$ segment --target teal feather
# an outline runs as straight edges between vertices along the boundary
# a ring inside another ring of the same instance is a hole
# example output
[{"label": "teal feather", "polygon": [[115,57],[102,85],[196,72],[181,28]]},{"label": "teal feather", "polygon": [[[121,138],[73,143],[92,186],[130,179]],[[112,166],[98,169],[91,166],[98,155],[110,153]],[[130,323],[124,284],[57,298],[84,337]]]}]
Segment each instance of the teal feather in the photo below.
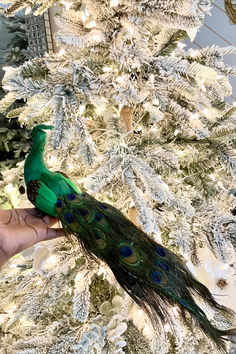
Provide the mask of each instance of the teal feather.
[{"label": "teal feather", "polygon": [[67,234],[71,233],[75,235],[82,244],[85,251],[93,257],[95,256],[106,262],[113,272],[117,280],[139,306],[147,312],[155,327],[160,327],[160,319],[162,324],[169,322],[171,327],[173,306],[177,306],[186,320],[187,312],[197,322],[205,334],[209,336],[219,349],[224,352],[224,344],[225,336],[235,336],[235,329],[225,331],[215,328],[210,322],[200,307],[195,303],[193,295],[204,300],[216,310],[228,317],[235,315],[232,311],[217,303],[207,288],[195,279],[180,258],[163,246],[155,242],[123,215],[120,211],[108,204],[100,202],[88,194],[82,191],[62,172],[52,172],[48,170],[43,160],[43,153],[46,142],[46,133],[42,131],[49,128],[41,124],[33,129],[33,147],[27,158],[24,171],[28,197],[38,209],[59,218]]}]

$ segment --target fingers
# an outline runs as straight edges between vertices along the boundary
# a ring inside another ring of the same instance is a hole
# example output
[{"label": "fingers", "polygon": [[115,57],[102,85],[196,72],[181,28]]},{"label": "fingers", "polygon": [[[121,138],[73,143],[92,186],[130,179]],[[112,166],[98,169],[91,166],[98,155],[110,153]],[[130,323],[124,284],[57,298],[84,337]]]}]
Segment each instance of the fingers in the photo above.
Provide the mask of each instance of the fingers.
[{"label": "fingers", "polygon": [[65,236],[65,233],[63,228],[48,228],[48,229],[45,240],[50,240],[56,238]]}]

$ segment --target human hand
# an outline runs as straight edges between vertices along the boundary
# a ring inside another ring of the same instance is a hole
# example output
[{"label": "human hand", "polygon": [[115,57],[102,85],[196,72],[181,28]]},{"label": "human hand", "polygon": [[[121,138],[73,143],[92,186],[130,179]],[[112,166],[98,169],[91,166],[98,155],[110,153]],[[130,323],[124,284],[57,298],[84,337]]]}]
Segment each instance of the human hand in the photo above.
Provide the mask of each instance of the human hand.
[{"label": "human hand", "polygon": [[41,215],[37,209],[33,208],[26,209],[16,209],[4,210],[0,209],[0,269],[3,264],[13,256],[38,242],[49,240],[59,237],[65,236],[64,230],[61,228],[50,228],[59,220],[55,218],[47,215],[45,216]]}]

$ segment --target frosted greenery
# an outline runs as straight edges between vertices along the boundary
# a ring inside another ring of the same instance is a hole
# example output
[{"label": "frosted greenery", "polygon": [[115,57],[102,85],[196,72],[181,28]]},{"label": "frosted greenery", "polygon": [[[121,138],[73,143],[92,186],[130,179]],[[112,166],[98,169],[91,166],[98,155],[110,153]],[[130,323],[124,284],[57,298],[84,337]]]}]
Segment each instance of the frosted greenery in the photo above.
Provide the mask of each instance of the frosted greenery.
[{"label": "frosted greenery", "polygon": [[[137,0],[84,0],[71,3],[63,0],[58,8],[57,23],[60,29],[54,36],[61,48],[59,53],[33,59],[16,68],[7,68],[2,82],[6,94],[0,103],[0,110],[9,118],[18,117],[20,124],[30,129],[37,123],[54,124],[48,147],[47,160],[49,168],[64,171],[81,187],[100,200],[110,203],[120,209],[133,221],[154,238],[176,252],[197,271],[202,261],[202,249],[208,247],[218,260],[218,266],[227,266],[227,282],[232,281],[235,270],[236,218],[231,212],[236,204],[235,197],[228,192],[235,187],[236,164],[235,145],[235,132],[236,108],[233,102],[224,100],[233,93],[228,77],[236,74],[236,70],[223,63],[223,56],[235,52],[236,48],[212,46],[198,50],[185,50],[183,40],[189,36],[193,38],[210,9],[211,1],[203,0],[153,1]],[[122,290],[105,264],[87,258],[76,241],[56,240],[35,246],[12,259],[0,273],[1,309],[0,321],[1,329],[1,353],[56,353],[203,353],[215,350],[199,330],[186,325],[176,312],[175,320],[176,339],[166,324],[165,333],[155,333],[145,315]],[[10,200],[12,205],[26,205],[26,195],[20,196],[16,187],[22,179],[23,167],[22,162],[13,169],[5,170],[0,185],[3,202]],[[7,16],[22,8],[35,8],[36,15],[48,9],[55,1],[30,1],[2,1],[10,6],[4,11]],[[231,325],[209,312],[209,317],[223,329]],[[212,291],[223,276],[220,272],[211,276]],[[19,108],[11,107],[17,99],[24,99],[25,105]]]}]

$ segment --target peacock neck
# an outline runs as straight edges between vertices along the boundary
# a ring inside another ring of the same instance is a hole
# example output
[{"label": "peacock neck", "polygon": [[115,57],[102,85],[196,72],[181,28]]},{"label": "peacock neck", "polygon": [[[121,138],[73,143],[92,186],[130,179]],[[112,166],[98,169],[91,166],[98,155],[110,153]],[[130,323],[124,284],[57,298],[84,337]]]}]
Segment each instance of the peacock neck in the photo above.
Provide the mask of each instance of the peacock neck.
[{"label": "peacock neck", "polygon": [[46,143],[46,134],[39,134],[41,135],[33,139],[33,144],[30,152],[26,160],[24,170],[24,174],[26,183],[27,185],[30,180],[35,180],[39,179],[41,174],[49,171],[46,166],[44,160],[44,151]]}]

